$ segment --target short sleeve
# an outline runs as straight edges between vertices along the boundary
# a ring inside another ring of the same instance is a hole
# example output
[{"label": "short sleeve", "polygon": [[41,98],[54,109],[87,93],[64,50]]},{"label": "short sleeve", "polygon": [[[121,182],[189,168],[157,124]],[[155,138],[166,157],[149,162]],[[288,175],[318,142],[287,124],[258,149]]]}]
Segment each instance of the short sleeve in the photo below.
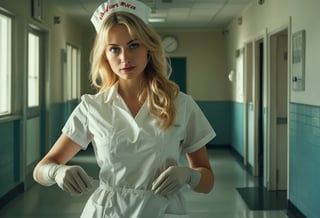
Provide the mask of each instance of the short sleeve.
[{"label": "short sleeve", "polygon": [[191,96],[187,96],[187,102],[186,102],[188,113],[187,121],[186,126],[186,135],[184,144],[184,148],[183,148],[186,153],[191,153],[199,149],[204,146],[213,139],[216,135],[215,131],[214,130],[209,122],[203,113],[200,108]]},{"label": "short sleeve", "polygon": [[84,149],[86,149],[91,140],[91,134],[89,133],[88,126],[88,104],[87,104],[85,96],[83,96],[80,103],[74,110],[69,117],[65,125],[62,130],[62,132],[72,140],[78,144]]}]

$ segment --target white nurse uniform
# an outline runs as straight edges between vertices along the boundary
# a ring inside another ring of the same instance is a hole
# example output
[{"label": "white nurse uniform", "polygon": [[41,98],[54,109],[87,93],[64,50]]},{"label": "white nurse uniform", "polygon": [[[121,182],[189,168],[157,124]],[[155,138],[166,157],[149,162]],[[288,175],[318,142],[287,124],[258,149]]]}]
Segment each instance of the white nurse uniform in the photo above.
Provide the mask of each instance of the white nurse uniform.
[{"label": "white nurse uniform", "polygon": [[89,199],[82,213],[81,218],[116,218],[121,217],[126,218],[133,217],[137,218],[188,217],[184,205],[182,196],[179,192],[169,196],[160,196],[151,190],[152,183],[168,166],[177,165],[181,152],[194,152],[203,146],[215,137],[215,132],[191,96],[180,92],[176,100],[177,117],[174,126],[165,131],[158,127],[158,119],[149,113],[146,102],[141,108],[137,115],[133,117],[118,92],[118,85],[116,84],[104,92],[94,95],[84,95],[81,102],[72,113],[63,129],[63,133],[77,143],[85,150],[91,141],[94,149],[97,162],[100,168],[99,178],[100,184]]}]

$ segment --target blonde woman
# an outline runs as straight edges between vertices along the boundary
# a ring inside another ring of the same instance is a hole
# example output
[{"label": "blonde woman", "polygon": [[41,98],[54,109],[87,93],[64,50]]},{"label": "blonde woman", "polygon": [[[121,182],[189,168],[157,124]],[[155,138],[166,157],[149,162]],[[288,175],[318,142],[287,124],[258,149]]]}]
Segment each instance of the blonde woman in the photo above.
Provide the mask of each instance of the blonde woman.
[{"label": "blonde woman", "polygon": [[[91,74],[92,84],[100,91],[95,95],[84,95],[81,102],[70,116],[63,129],[60,137],[45,157],[39,162],[34,171],[34,179],[39,183],[46,186],[56,184],[65,191],[74,194],[80,194],[87,191],[91,188],[92,178],[79,166],[66,165],[68,161],[81,150],[87,148],[89,144],[93,146],[98,164],[100,168],[99,185],[89,199],[82,213],[81,218],[124,217],[154,218],[161,217],[188,217],[180,190],[185,184],[196,192],[209,193],[214,183],[214,176],[209,162],[205,146],[216,134],[191,96],[179,92],[178,86],[168,79],[167,73],[169,68],[160,38],[145,22],[150,9],[141,2],[133,0],[110,0],[101,5],[95,12],[92,18],[97,34],[92,53],[92,65]],[[188,167],[179,165],[179,157],[184,152],[189,163]]]}]

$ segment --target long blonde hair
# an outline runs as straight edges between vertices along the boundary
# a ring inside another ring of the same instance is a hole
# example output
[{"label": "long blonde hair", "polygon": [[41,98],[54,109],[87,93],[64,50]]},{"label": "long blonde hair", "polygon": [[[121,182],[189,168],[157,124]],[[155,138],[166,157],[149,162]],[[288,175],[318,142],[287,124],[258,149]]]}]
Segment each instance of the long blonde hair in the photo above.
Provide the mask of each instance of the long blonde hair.
[{"label": "long blonde hair", "polygon": [[144,74],[146,80],[139,96],[140,100],[146,99],[147,105],[151,114],[159,118],[161,128],[165,130],[173,126],[176,116],[176,112],[175,99],[179,92],[179,87],[173,82],[168,79],[168,74],[171,73],[171,67],[162,46],[160,36],[139,18],[132,14],[125,12],[116,12],[108,17],[105,21],[97,35],[91,55],[91,77],[92,83],[101,93],[117,82],[119,78],[111,69],[105,55],[106,43],[108,32],[113,26],[121,24],[126,26],[132,38],[139,40],[148,49],[148,62]]}]

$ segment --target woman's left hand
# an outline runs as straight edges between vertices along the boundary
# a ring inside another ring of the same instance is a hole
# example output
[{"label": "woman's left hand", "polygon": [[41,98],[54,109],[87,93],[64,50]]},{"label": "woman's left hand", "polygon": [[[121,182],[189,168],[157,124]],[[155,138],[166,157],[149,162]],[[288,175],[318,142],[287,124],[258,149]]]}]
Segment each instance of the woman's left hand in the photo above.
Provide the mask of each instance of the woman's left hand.
[{"label": "woman's left hand", "polygon": [[188,184],[193,188],[199,183],[201,177],[201,173],[188,167],[171,166],[161,173],[159,177],[153,182],[152,186],[152,190],[157,194],[164,195],[168,195],[172,194],[176,192],[185,185]]}]

